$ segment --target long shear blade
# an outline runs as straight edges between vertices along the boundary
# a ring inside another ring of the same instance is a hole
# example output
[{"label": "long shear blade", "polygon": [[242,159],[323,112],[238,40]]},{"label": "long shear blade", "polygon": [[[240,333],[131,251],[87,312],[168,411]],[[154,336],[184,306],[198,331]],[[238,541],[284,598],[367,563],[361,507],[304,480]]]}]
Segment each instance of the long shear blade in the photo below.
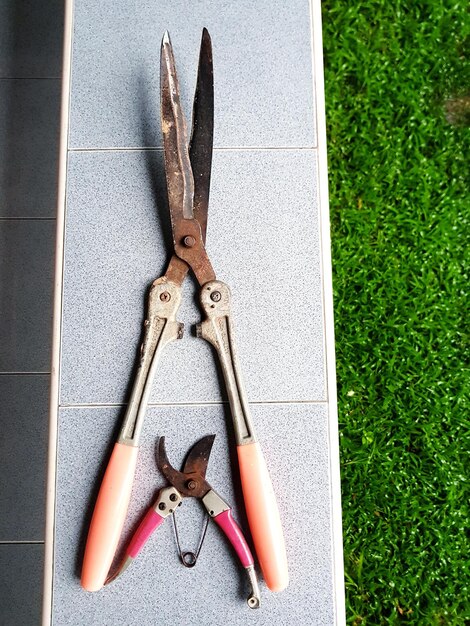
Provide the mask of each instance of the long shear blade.
[{"label": "long shear blade", "polygon": [[186,122],[182,111],[179,94],[179,89],[173,52],[168,33],[166,31],[162,41],[161,52],[161,70],[160,75],[161,85],[161,117],[165,159],[165,164],[170,210],[172,219],[193,219],[194,183],[193,175],[188,148],[188,140]]},{"label": "long shear blade", "polygon": [[205,244],[206,236],[213,144],[214,120],[214,88],[213,65],[211,37],[205,27],[202,34],[199,59],[197,82],[193,106],[192,131],[189,151],[194,181],[194,216],[200,224],[202,237]]},{"label": "long shear blade", "polygon": [[[194,214],[194,201],[195,185],[191,160],[189,154],[186,125],[180,102],[174,57],[168,33],[163,38],[161,50],[161,115],[168,197],[175,255],[173,256],[166,274],[167,278],[174,278],[179,285],[184,280],[185,268],[177,261],[176,256],[191,268],[197,280],[201,286],[215,279],[215,273],[205,250],[203,234],[206,230],[212,144],[213,91],[209,87],[208,102],[204,102],[206,96],[205,89],[211,82],[212,71],[210,39],[206,30],[203,34],[201,67],[196,95],[201,104],[196,104],[195,113],[194,157],[197,175],[200,179],[198,186],[198,219]],[[209,133],[204,130],[209,122]],[[205,110],[206,103],[209,108]]]}]

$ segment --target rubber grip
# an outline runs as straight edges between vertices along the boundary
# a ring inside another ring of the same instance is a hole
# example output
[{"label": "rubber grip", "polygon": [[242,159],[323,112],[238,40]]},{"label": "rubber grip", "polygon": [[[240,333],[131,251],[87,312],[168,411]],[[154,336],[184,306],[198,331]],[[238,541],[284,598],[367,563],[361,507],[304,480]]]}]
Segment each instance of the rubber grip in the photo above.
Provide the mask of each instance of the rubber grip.
[{"label": "rubber grip", "polygon": [[160,515],[152,508],[147,511],[147,512],[130,542],[126,550],[126,555],[135,558],[139,553],[156,528],[164,521],[164,518]]},{"label": "rubber grip", "polygon": [[214,520],[223,531],[235,550],[242,564],[245,568],[254,564],[253,556],[240,528],[234,519],[230,510],[226,510],[213,518]]},{"label": "rubber grip", "polygon": [[135,471],[138,451],[138,447],[116,443],[105,473],[96,502],[88,534],[81,576],[81,586],[88,591],[97,591],[103,587],[113,560],[127,513]]},{"label": "rubber grip", "polygon": [[271,591],[280,592],[288,586],[289,580],[287,561],[283,532],[277,503],[265,461],[259,444],[255,442],[248,444],[237,446],[240,474],[246,512],[256,552],[266,584]]}]

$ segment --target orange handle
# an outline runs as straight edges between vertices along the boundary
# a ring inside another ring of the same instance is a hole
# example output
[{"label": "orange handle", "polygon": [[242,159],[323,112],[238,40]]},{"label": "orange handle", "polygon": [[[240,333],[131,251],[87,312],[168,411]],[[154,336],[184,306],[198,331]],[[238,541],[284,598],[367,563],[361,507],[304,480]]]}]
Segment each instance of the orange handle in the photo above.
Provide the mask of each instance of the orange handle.
[{"label": "orange handle", "polygon": [[281,591],[287,587],[289,580],[287,561],[283,532],[278,507],[265,461],[259,444],[256,442],[237,446],[241,481],[246,512],[256,552],[264,578],[269,589],[273,591]]},{"label": "orange handle", "polygon": [[81,586],[88,591],[97,591],[103,587],[114,557],[124,523],[129,503],[135,471],[138,451],[138,447],[116,443],[103,479],[95,506],[88,534],[82,570]]}]

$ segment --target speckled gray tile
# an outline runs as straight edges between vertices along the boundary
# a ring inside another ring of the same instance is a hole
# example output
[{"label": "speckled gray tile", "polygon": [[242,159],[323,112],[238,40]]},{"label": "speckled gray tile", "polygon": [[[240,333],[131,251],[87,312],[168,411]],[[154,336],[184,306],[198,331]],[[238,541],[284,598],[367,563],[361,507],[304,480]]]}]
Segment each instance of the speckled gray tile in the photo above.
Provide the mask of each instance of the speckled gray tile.
[{"label": "speckled gray tile", "polygon": [[52,77],[60,77],[61,73],[62,42],[63,36],[63,10],[64,2],[60,0],[49,0],[45,3],[41,0],[28,0],[28,2],[19,2],[15,0],[1,0],[0,5],[0,78],[16,78],[33,77],[37,78]]},{"label": "speckled gray tile", "polygon": [[2,220],[0,224],[0,318],[2,322],[0,326],[0,372],[50,372],[50,356],[52,305],[53,267],[55,220]]},{"label": "speckled gray tile", "polygon": [[44,564],[44,544],[33,545],[29,544],[2,544],[0,548],[0,626],[39,626],[41,619],[42,572]]},{"label": "speckled gray tile", "polygon": [[189,117],[196,77],[199,45],[202,28],[207,27],[213,39],[215,78],[215,146],[244,146],[311,146],[315,144],[310,36],[309,0],[292,0],[288,2],[268,2],[199,0],[188,5],[184,0],[162,3],[146,0],[128,2],[77,0],[75,6],[70,144],[72,148],[147,146],[160,145],[159,110],[159,47],[164,31],[168,28],[174,46],[184,108]]},{"label": "speckled gray tile", "polygon": [[48,80],[0,80],[0,217],[52,217],[56,214],[57,161],[60,91],[60,81],[56,79]]},{"label": "speckled gray tile", "polygon": [[[70,408],[60,410],[57,505],[55,552],[54,625],[123,624],[129,626],[154,623],[157,615],[160,624],[220,626],[224,624],[243,625],[254,620],[258,626],[281,624],[288,626],[305,623],[307,615],[315,615],[315,626],[330,625],[334,622],[332,590],[330,509],[326,405],[291,404],[287,405],[257,405],[253,407],[254,417],[279,503],[285,533],[290,571],[290,585],[284,593],[271,594],[262,582],[262,607],[254,615],[246,605],[247,586],[239,565],[217,528],[211,523],[197,566],[191,570],[183,568],[178,559],[170,520],[157,531],[131,568],[117,582],[98,593],[85,593],[78,584],[85,537],[97,487],[119,412],[116,408]],[[217,434],[206,476],[216,490],[235,507],[234,515],[243,524],[236,466],[230,467],[227,439],[233,444],[222,406],[189,407],[151,407],[145,425],[136,478],[124,541],[164,483],[155,466],[154,451],[157,438],[165,434],[170,459],[178,466],[191,445],[202,436],[211,432]],[[198,502],[186,500],[178,511],[180,539],[184,547],[195,548],[204,516]],[[299,489],[307,483],[308,497],[299,497]]]},{"label": "speckled gray tile", "polygon": [[45,479],[46,469],[46,448],[48,417],[49,375],[0,375],[0,422],[2,426],[2,434],[0,441],[1,472],[0,479],[0,541],[31,541],[44,539]]},{"label": "speckled gray tile", "polygon": [[[218,276],[232,287],[238,348],[251,401],[304,401],[325,399],[317,194],[315,186],[316,159],[314,151],[215,152],[207,240],[207,248]],[[164,247],[160,219],[168,219],[161,188],[161,152],[77,153],[69,154],[61,379],[61,403],[120,403],[127,399],[126,391],[135,362],[144,314],[144,296],[151,281],[164,272],[169,249]],[[195,402],[220,401],[220,390],[210,345],[191,335],[191,325],[200,319],[191,281],[187,280],[178,319],[187,325],[184,339],[168,346],[162,358],[151,398],[153,402]]]}]

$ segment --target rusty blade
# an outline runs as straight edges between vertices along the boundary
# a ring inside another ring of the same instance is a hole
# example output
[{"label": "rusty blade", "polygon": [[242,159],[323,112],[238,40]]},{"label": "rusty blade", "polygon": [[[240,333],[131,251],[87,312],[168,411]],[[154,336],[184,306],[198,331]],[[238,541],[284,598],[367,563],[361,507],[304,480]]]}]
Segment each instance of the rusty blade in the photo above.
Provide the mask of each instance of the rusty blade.
[{"label": "rusty blade", "polygon": [[186,122],[182,111],[179,94],[179,89],[172,46],[168,32],[165,32],[162,42],[161,51],[161,71],[160,76],[161,86],[161,120],[165,157],[165,167],[170,205],[171,217],[193,219],[194,180],[189,155]]},{"label": "rusty blade", "polygon": [[193,108],[192,129],[189,152],[194,181],[194,216],[200,224],[202,237],[205,244],[206,236],[213,144],[214,118],[214,88],[213,65],[211,37],[205,27],[202,33],[198,69],[198,73]]},{"label": "rusty blade", "polygon": [[182,472],[186,474],[194,472],[198,473],[203,477],[205,477],[211,451],[215,437],[215,435],[208,435],[199,440],[191,449],[188,454]]},{"label": "rusty blade", "polygon": [[[190,461],[191,471],[186,472],[181,472],[172,467],[167,455],[165,445],[165,437],[161,437],[159,441],[157,455],[157,466],[168,482],[180,492],[184,497],[195,497],[202,498],[211,488],[209,484],[205,481],[205,475],[212,445],[215,435],[204,437],[204,438],[195,444],[189,453],[185,466]],[[191,457],[193,450],[196,450],[195,454]]]},{"label": "rusty blade", "polygon": [[[188,146],[186,124],[181,107],[173,51],[167,31],[162,39],[161,54],[161,116],[168,197],[175,254],[190,267],[201,285],[215,279],[215,274],[205,250],[201,226],[194,215],[194,181]],[[175,275],[178,280],[183,278],[184,268],[172,258],[172,265],[169,269],[171,275]],[[202,208],[204,231],[207,218],[207,207],[202,200]],[[201,157],[199,168],[203,167]],[[167,277],[171,278],[167,271]]]}]

